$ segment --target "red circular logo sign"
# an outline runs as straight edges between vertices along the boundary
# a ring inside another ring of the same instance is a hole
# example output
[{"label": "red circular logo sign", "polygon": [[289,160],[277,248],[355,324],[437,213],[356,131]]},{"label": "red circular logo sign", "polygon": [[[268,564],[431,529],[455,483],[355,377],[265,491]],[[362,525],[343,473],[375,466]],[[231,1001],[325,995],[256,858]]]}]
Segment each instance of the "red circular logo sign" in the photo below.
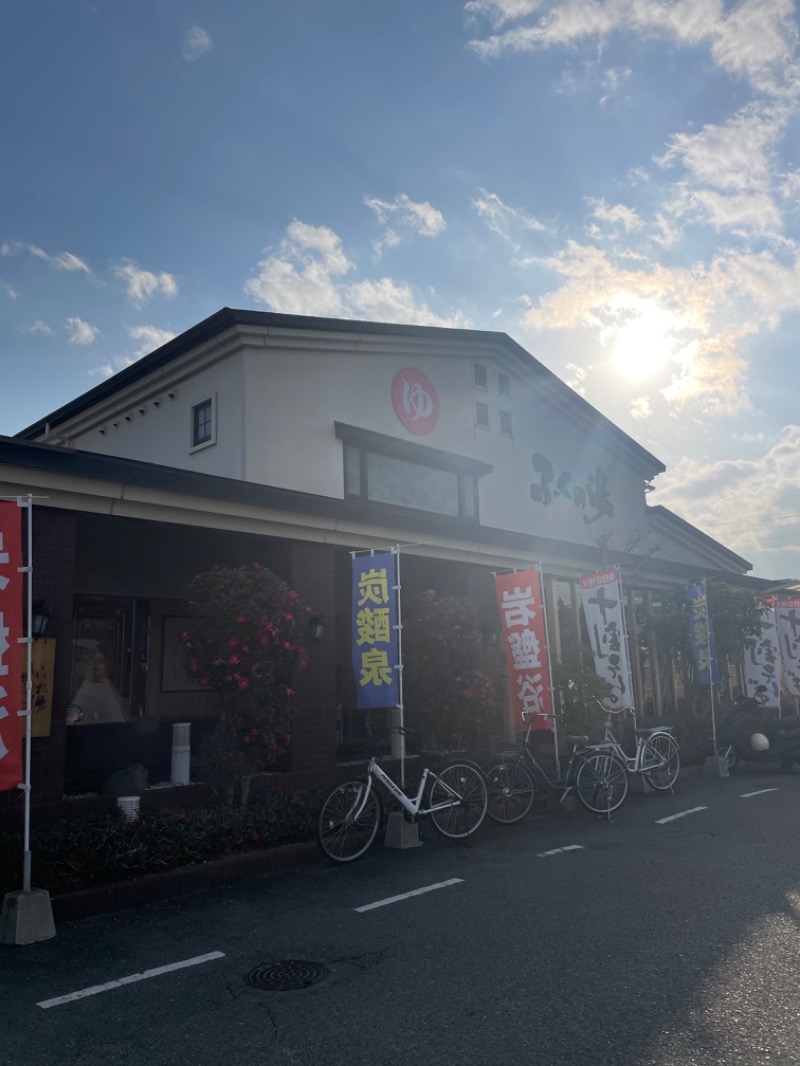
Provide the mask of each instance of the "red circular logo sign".
[{"label": "red circular logo sign", "polygon": [[392,383],[392,401],[395,412],[404,426],[413,433],[420,435],[426,435],[432,432],[438,423],[440,412],[439,398],[435,388],[429,378],[422,372],[414,368],[405,368],[396,374]]}]

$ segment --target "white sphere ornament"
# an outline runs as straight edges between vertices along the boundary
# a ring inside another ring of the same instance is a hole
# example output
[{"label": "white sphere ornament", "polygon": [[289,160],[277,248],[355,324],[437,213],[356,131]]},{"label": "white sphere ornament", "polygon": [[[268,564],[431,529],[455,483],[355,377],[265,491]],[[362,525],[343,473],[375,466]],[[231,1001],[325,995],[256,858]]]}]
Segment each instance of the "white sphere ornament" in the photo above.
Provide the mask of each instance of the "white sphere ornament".
[{"label": "white sphere ornament", "polygon": [[754,752],[763,752],[769,749],[770,744],[768,739],[763,733],[753,733],[750,738],[750,743],[751,747]]}]

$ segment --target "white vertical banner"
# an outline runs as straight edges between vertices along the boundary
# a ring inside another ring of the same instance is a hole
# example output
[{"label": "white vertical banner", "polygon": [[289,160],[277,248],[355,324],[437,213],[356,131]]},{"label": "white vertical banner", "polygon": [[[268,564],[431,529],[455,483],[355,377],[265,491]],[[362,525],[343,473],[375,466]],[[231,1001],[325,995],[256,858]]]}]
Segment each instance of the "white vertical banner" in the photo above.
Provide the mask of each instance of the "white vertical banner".
[{"label": "white vertical banner", "polygon": [[786,687],[789,694],[796,697],[800,696],[800,597],[776,597],[775,603],[778,640]]},{"label": "white vertical banner", "polygon": [[617,567],[580,577],[580,595],[597,674],[608,682],[611,688],[611,695],[603,701],[608,710],[617,711],[634,705],[624,617],[624,607],[621,580]]},{"label": "white vertical banner", "polygon": [[746,694],[763,707],[780,710],[781,678],[781,655],[778,637],[776,611],[773,601],[768,601],[760,607],[761,633],[747,641],[745,647],[744,666]]}]

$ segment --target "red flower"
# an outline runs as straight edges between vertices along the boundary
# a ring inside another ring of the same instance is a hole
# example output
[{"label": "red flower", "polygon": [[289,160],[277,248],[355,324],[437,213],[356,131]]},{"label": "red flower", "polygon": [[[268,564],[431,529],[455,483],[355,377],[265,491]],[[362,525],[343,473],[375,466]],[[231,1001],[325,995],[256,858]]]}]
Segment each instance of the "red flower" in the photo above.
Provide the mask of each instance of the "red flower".
[{"label": "red flower", "polygon": [[237,616],[236,620],[238,624],[243,624],[247,622],[248,621],[247,616],[242,614],[242,615]]},{"label": "red flower", "polygon": [[237,637],[230,637],[227,642],[229,646],[234,648],[239,645],[239,641]]},{"label": "red flower", "polygon": [[254,831],[251,835],[251,839],[255,842],[259,842],[260,841],[260,837],[258,833]]},{"label": "red flower", "polygon": [[262,632],[259,638],[259,640],[262,645],[266,645],[270,643],[270,636],[266,632]]},{"label": "red flower", "polygon": [[238,654],[232,654],[229,658],[229,662],[233,665],[238,665],[240,661],[240,658]]},{"label": "red flower", "polygon": [[283,616],[283,620],[290,623],[294,622],[295,619],[293,614],[286,612]]},{"label": "red flower", "polygon": [[277,785],[273,791],[275,796],[282,796],[285,790],[281,785]]},{"label": "red flower", "polygon": [[237,687],[241,690],[245,690],[249,688],[250,684],[249,680],[245,677],[239,676],[237,682]]}]

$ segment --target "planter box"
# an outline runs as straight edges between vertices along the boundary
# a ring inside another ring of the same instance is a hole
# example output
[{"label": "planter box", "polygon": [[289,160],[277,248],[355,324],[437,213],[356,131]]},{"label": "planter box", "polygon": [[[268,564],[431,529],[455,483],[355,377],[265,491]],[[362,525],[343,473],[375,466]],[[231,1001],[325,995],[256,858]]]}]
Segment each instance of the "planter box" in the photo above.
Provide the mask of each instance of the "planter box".
[{"label": "planter box", "polygon": [[95,886],[52,897],[52,910],[56,923],[81,919],[175,898],[192,893],[263,877],[273,873],[299,868],[323,861],[316,841],[311,841],[267,850],[249,852],[159,874],[151,874],[123,882]]}]

